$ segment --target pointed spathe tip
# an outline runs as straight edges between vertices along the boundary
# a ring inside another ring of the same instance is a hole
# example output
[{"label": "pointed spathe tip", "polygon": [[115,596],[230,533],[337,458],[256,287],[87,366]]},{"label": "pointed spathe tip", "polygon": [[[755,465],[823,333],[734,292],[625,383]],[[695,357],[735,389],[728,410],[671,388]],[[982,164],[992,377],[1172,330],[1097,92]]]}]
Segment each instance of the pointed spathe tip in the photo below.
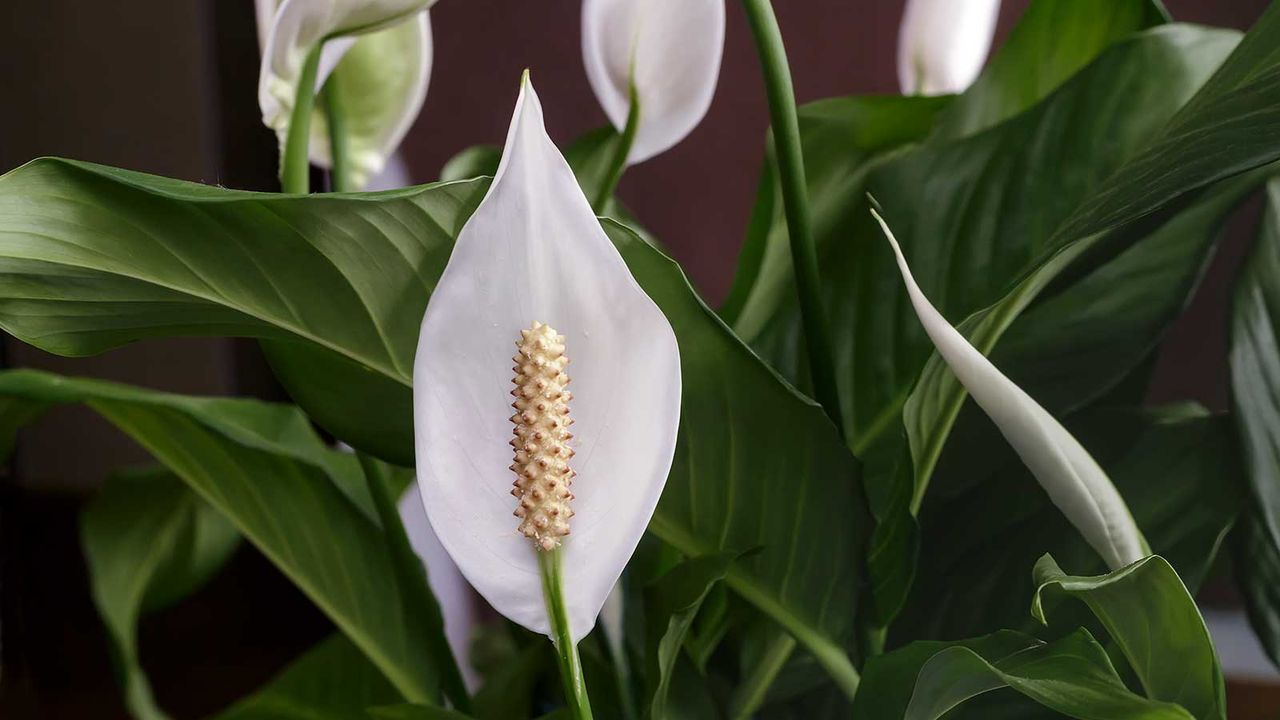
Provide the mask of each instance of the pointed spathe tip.
[{"label": "pointed spathe tip", "polygon": [[527,87],[531,87],[531,72],[529,68],[524,68],[521,74],[520,85],[522,90]]},{"label": "pointed spathe tip", "polygon": [[880,226],[897,257],[901,268],[906,275],[910,273],[902,264],[902,254],[896,238],[881,214],[879,206],[874,197],[868,193],[867,197],[872,206],[869,210],[870,213]]}]

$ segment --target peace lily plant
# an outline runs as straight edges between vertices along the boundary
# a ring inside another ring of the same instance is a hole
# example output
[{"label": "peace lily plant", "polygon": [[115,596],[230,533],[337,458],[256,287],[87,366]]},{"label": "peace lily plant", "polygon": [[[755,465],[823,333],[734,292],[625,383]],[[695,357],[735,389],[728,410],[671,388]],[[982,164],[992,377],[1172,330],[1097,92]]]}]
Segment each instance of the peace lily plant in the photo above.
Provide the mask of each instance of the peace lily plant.
[{"label": "peace lily plant", "polygon": [[[415,0],[262,0],[257,14],[263,49],[259,100],[265,126],[280,139],[281,194],[205,186],[69,160],[37,159],[0,177],[0,326],[22,342],[73,357],[149,338],[198,335],[256,338],[292,404],[189,396],[16,368],[0,372],[4,441],[55,404],[82,403],[146,448],[158,465],[115,474],[83,508],[80,542],[127,708],[135,718],[166,718],[167,692],[153,693],[137,631],[149,613],[200,592],[237,551],[260,553],[333,623],[330,637],[215,718],[839,718],[1225,719],[1228,704],[1218,652],[1194,598],[1207,582],[1236,587],[1264,650],[1280,656],[1280,424],[1276,419],[1280,258],[1280,6],[1272,5],[1247,33],[1180,24],[1152,0],[1034,0],[987,62],[999,2],[906,2],[899,39],[901,96],[846,96],[797,106],[786,49],[799,43],[865,42],[857,30],[832,22],[818,38],[783,37],[770,2],[584,0],[579,11],[584,68],[609,124],[576,140],[548,135],[566,109],[542,105],[526,73],[503,148],[460,148],[444,182],[368,193],[422,108],[433,61],[427,1]],[[722,53],[737,16],[744,19],[758,55],[771,127],[743,151],[764,164],[730,295],[713,310],[615,193],[626,168],[688,141],[714,101]],[[1163,340],[1194,294],[1229,214],[1260,194],[1267,207],[1231,307],[1230,406],[1152,405],[1153,366],[1178,360]],[[438,57],[437,73],[466,73],[474,56]],[[330,196],[309,186],[313,163],[328,171]],[[537,79],[574,70],[533,67]]]}]

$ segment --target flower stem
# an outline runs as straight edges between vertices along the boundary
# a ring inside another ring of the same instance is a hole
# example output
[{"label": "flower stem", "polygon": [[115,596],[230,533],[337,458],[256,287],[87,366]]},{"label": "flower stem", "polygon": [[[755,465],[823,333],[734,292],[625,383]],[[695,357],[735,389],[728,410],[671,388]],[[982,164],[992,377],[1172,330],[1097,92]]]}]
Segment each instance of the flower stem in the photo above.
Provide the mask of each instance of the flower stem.
[{"label": "flower stem", "polygon": [[286,137],[284,152],[281,163],[281,186],[284,193],[305,194],[309,192],[309,153],[310,125],[315,99],[314,87],[323,43],[318,43],[308,54],[304,62]]},{"label": "flower stem", "polygon": [[635,86],[631,84],[629,94],[629,112],[625,126],[610,162],[608,172],[592,204],[593,211],[598,215],[602,214],[613,195],[627,165],[627,161],[636,135],[640,117],[640,106]]},{"label": "flower stem", "polygon": [[812,231],[794,90],[782,38],[770,0],[742,0],[760,59],[769,106],[792,258],[795,271],[809,364],[816,397],[837,427],[842,429],[840,403],[833,362],[833,351],[820,293],[818,266]]},{"label": "flower stem", "polygon": [[351,173],[349,144],[348,140],[346,108],[341,101],[339,91],[340,73],[334,72],[328,78],[323,87],[321,96],[324,107],[329,140],[331,165],[330,174],[332,190],[338,192],[350,192],[358,190]]},{"label": "flower stem", "polygon": [[569,707],[570,717],[576,720],[593,720],[577,647],[573,642],[563,596],[561,550],[557,549],[549,551],[537,551],[544,596],[553,634],[552,639],[560,666],[566,701]]},{"label": "flower stem", "polygon": [[428,583],[426,567],[413,549],[380,466],[371,458],[363,453],[357,453],[360,464],[383,531],[395,575],[396,584],[407,612],[426,621],[430,654],[439,667],[433,669],[440,674],[439,681],[445,695],[458,711],[471,713],[471,702],[456,661],[446,639],[441,611]]}]

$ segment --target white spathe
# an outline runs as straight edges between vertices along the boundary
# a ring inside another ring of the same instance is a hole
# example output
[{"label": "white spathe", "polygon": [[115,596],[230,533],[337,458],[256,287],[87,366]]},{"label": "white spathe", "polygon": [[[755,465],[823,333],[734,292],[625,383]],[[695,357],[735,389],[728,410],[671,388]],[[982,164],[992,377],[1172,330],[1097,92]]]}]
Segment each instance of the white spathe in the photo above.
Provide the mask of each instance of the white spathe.
[{"label": "white spathe", "polygon": [[533,631],[550,633],[535,547],[519,533],[512,488],[512,361],[521,330],[540,320],[566,337],[575,451],[571,533],[562,543],[564,596],[573,639],[585,637],[649,522],[665,484],[675,449],[681,394],[679,354],[674,333],[661,311],[640,287],[600,225],[566,161],[546,133],[541,105],[527,77],[522,84],[500,165],[487,194],[463,228],[424,315],[414,369],[414,405],[418,482],[433,530],[467,579],[496,610]]},{"label": "white spathe", "polygon": [[471,638],[478,622],[474,596],[471,588],[443,547],[429,524],[417,484],[413,482],[405,491],[398,502],[398,511],[412,548],[426,567],[429,586],[439,605],[442,613],[446,638],[468,688],[473,691],[480,686],[480,678],[470,661]]},{"label": "white spathe", "polygon": [[936,95],[962,92],[975,80],[983,67],[993,41],[1001,0],[907,0],[900,28],[898,50],[898,73],[901,90],[905,95]]},{"label": "white spathe", "polygon": [[873,209],[872,213],[880,224],[894,251],[909,297],[921,324],[941,356],[978,405],[984,410],[1046,491],[1052,501],[1114,571],[1149,555],[1149,550],[1126,504],[1105,472],[1073,436],[1037,402],[1004,375],[936,310],[917,285],[899,245],[883,218]]},{"label": "white spathe", "polygon": [[725,0],[584,0],[582,12],[582,40],[584,63],[590,84],[610,121],[619,132],[625,128],[630,108],[630,86],[634,82],[640,106],[639,126],[627,161],[634,165],[673,147],[696,127],[709,108],[717,84],[725,36]]},{"label": "white spathe", "polygon": [[[380,171],[409,130],[424,104],[431,73],[433,42],[427,9],[435,0],[286,0],[277,7],[274,0],[257,0],[257,15],[263,55],[259,86],[259,102],[265,124],[275,130],[282,143],[287,135],[305,57],[317,43],[324,42],[314,90],[319,91],[331,74],[335,74],[339,99],[346,111],[347,137],[353,179],[361,188]],[[318,102],[311,125],[310,155],[313,162],[326,168],[331,162],[326,120]]]}]

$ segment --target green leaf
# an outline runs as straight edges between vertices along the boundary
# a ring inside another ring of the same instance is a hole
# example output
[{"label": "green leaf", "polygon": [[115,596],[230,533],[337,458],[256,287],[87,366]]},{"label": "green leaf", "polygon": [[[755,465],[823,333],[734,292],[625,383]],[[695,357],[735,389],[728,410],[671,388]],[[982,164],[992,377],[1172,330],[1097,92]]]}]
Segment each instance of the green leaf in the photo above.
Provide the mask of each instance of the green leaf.
[{"label": "green leaf", "polygon": [[1108,178],[1090,200],[1075,211],[1047,248],[1050,253],[1082,238],[1118,227],[1153,211],[1192,190],[1280,159],[1280,142],[1276,139],[1280,130],[1280,5],[1272,3],[1208,82],[1133,159]]},{"label": "green leaf", "polygon": [[[620,135],[610,124],[586,133],[575,140],[564,152],[565,159],[573,170],[586,197],[595,199],[606,181],[617,145],[621,139]],[[616,204],[616,198],[611,198],[604,214],[612,214]]]},{"label": "green leaf", "polygon": [[395,703],[401,698],[376,667],[344,635],[335,634],[308,651],[262,688],[215,716],[213,720],[348,720],[361,717],[368,706]]},{"label": "green leaf", "polygon": [[[35,162],[0,178],[0,326],[45,349],[70,354],[92,353],[142,337],[187,334],[243,335],[281,339],[294,346],[272,360],[285,386],[308,413],[337,437],[388,460],[413,464],[410,375],[421,315],[458,229],[485,189],[485,181],[460,182],[363,195],[276,196],[223,190],[66,161]],[[725,583],[794,635],[849,689],[857,678],[846,652],[859,582],[859,559],[868,528],[855,460],[821,410],[777,377],[703,305],[673,262],[632,233],[609,221],[609,230],[633,273],[670,319],[682,351],[683,418],[673,472],[650,529],[688,557],[761,545],[763,551],[731,568]],[[377,627],[378,640],[352,636],[385,670],[422,673],[426,663],[401,663],[404,654],[426,654],[424,641],[389,637],[398,608],[363,620]],[[306,483],[339,482],[295,453],[288,462],[254,455],[252,460],[307,476]],[[184,479],[209,491],[248,480],[216,477],[185,455]],[[257,513],[236,523],[262,523],[250,536],[257,544],[286,542],[267,516]],[[375,551],[376,537],[360,530],[368,542],[345,548],[347,557]],[[387,583],[385,556],[363,569]],[[357,608],[349,607],[338,624],[351,633]],[[273,486],[279,508],[294,504],[286,490]],[[376,583],[359,585],[360,595],[384,592]],[[396,659],[373,655],[386,641]],[[297,537],[321,532],[321,524],[309,524]],[[308,573],[328,566],[317,554]],[[154,431],[149,427],[126,430],[135,435]]]},{"label": "green leaf", "polygon": [[677,265],[624,227],[607,220],[604,225],[639,282],[671,322],[681,349],[683,388],[680,430],[671,474],[649,530],[689,558],[759,546],[762,550],[733,564],[726,573],[725,584],[794,636],[850,694],[857,679],[844,648],[850,639],[852,614],[856,611],[860,555],[869,528],[866,512],[860,505],[856,463],[820,407],[783,382],[731,333],[692,291]]},{"label": "green leaf", "polygon": [[715,584],[721,580],[739,554],[728,552],[688,560],[672,569],[646,590],[646,607],[645,618],[649,636],[646,643],[647,674],[651,687],[650,717],[660,719],[668,717],[667,698],[676,664],[685,638],[708,593]]},{"label": "green leaf", "polygon": [[[935,485],[920,517],[924,532],[915,587],[891,635],[891,646],[919,638],[964,638],[997,626],[1033,633],[1038,629],[1026,612],[1025,600],[1034,590],[1026,569],[1047,552],[1069,566],[1090,573],[1106,572],[1106,566],[1059,512],[1022,463],[991,427],[981,435],[957,437],[938,473],[946,482]],[[1147,411],[1096,408],[1066,418],[1066,427],[1088,447],[1115,483],[1154,550],[1169,559],[1193,589],[1202,582],[1239,510],[1241,477],[1229,420],[1193,406]],[[1088,619],[1071,616],[1072,626]]]},{"label": "green leaf", "polygon": [[1035,646],[1001,658],[988,658],[967,647],[957,646],[940,651],[922,666],[904,720],[935,720],[970,698],[1003,687],[1009,687],[1046,707],[1071,717],[1093,720],[1191,720],[1191,714],[1175,704],[1152,701],[1132,693],[1118,676],[1105,651],[1085,629],[1054,642]]},{"label": "green leaf", "polygon": [[1259,517],[1273,544],[1280,547],[1280,372],[1280,349],[1276,346],[1280,333],[1280,180],[1274,180],[1267,187],[1267,208],[1258,240],[1235,287],[1232,314],[1230,361],[1232,397],[1238,414],[1237,425],[1243,446],[1251,490],[1259,508]]},{"label": "green leaf", "polygon": [[[873,174],[872,187],[904,249],[918,282],[943,315],[962,318],[993,304],[980,321],[971,319],[960,327],[980,351],[995,347],[979,341],[998,336],[1053,280],[1100,242],[1096,238],[1047,255],[1043,249],[1055,238],[1055,228],[1155,132],[1202,83],[1235,43],[1234,33],[1167,25],[1114,45],[1042,103],[986,133],[960,141],[928,144]],[[868,422],[858,447],[875,442],[877,429],[892,426],[880,417],[896,417],[896,405],[920,374],[903,415],[911,446],[917,484],[913,505],[918,507],[935,459],[964,393],[938,358],[920,373],[933,350],[906,301],[883,238],[873,235],[862,260],[872,266],[861,274],[886,298],[874,312],[893,319],[882,340],[900,360],[894,368],[879,368],[872,358],[856,357],[854,380],[873,387],[880,400],[863,406],[860,416],[878,418]],[[863,323],[872,308],[852,308],[856,322]],[[1114,254],[1125,248],[1119,239],[1103,248]],[[1132,244],[1144,236],[1136,234],[1123,239]]]},{"label": "green leaf", "polygon": [[939,122],[938,133],[951,139],[981,132],[1028,109],[1048,96],[1110,45],[1136,32],[1165,22],[1168,18],[1159,3],[1142,0],[1036,0],[1030,4],[1000,49],[970,88],[953,102]]},{"label": "green leaf", "polygon": [[[946,107],[950,98],[882,96],[826,99],[799,108],[802,150],[809,190],[815,241],[821,246],[838,242],[853,219],[865,191],[865,180],[870,168],[896,149],[921,139],[931,130],[938,114]],[[778,305],[792,300],[795,293],[788,236],[777,180],[777,162],[770,139],[754,206],[731,291],[719,313],[747,339]]]},{"label": "green leaf", "polygon": [[308,355],[278,369],[283,384],[318,422],[350,444],[401,464],[413,464],[410,387],[414,345],[427,298],[446,262],[459,227],[479,200],[484,183],[457,183],[362,195],[324,195],[302,198],[225,190],[70,161],[37,160],[0,178],[0,327],[44,349],[64,355],[90,354],[146,337],[201,334],[262,337],[296,342]]},{"label": "green leaf", "polygon": [[920,670],[932,657],[949,648],[960,647],[972,649],[983,657],[1001,658],[1041,644],[1037,639],[1015,632],[1004,630],[986,636],[952,642],[932,641],[918,641],[868,660],[860,689],[855,699],[852,716],[865,720],[900,720],[910,702]]},{"label": "green leaf", "polygon": [[170,473],[155,470],[114,474],[86,507],[81,515],[81,538],[94,601],[107,629],[129,712],[141,720],[163,719],[168,716],[157,707],[139,659],[136,629],[143,613],[167,607],[196,591],[224,566],[239,543],[239,536],[229,524]]},{"label": "green leaf", "polygon": [[371,720],[469,720],[469,716],[448,709],[419,705],[395,705],[369,708],[364,713]]},{"label": "green leaf", "polygon": [[1237,524],[1233,533],[1232,554],[1235,579],[1246,606],[1252,628],[1273,663],[1280,667],[1280,553],[1260,519],[1253,513],[1246,513]]},{"label": "green leaf", "polygon": [[1033,615],[1046,623],[1046,609],[1063,597],[1073,597],[1084,602],[1107,629],[1138,677],[1147,696],[1155,700],[1178,704],[1199,720],[1226,718],[1224,682],[1213,645],[1197,606],[1173,568],[1160,556],[1152,556],[1103,576],[1087,577],[1067,576],[1050,555],[1045,555],[1036,565],[1034,574],[1038,588],[1033,599]]},{"label": "green leaf", "polygon": [[511,720],[530,717],[530,709],[533,705],[535,687],[542,676],[557,683],[557,667],[551,646],[539,635],[529,644],[505,657],[491,672],[487,673],[484,685],[478,690],[473,699],[475,715],[483,720]]},{"label": "green leaf", "polygon": [[[1109,175],[1047,238],[1020,284],[982,312],[972,316],[963,324],[974,345],[989,352],[1012,320],[1068,263],[1102,238],[1101,232],[1138,219],[1177,197],[1238,172],[1265,165],[1280,154],[1280,144],[1275,148],[1257,146],[1250,130],[1221,113],[1213,100],[1231,103],[1253,103],[1265,108],[1248,116],[1248,122],[1280,122],[1280,114],[1268,121],[1271,100],[1280,101],[1280,59],[1257,51],[1259,38],[1280,34],[1280,13],[1270,11],[1196,96],[1147,141],[1140,152]],[[905,412],[916,468],[917,502],[964,397],[963,390],[935,356],[924,371]],[[1206,165],[1201,159],[1221,152],[1225,169]],[[1172,26],[1146,36],[1172,36],[1186,31]],[[1238,183],[1255,182],[1265,171],[1241,177]],[[1255,149],[1247,159],[1237,153],[1244,146]],[[1173,159],[1180,152],[1188,153],[1184,162]],[[1269,74],[1276,74],[1278,82],[1268,84]],[[1161,179],[1159,183],[1150,182],[1153,173]]]},{"label": "green leaf", "polygon": [[[813,138],[805,160],[832,168],[833,180],[814,182],[810,193],[817,198],[849,190],[834,203],[839,219],[828,218],[815,200],[815,230],[823,269],[824,293],[833,329],[847,436],[861,457],[881,439],[895,437],[901,406],[932,349],[909,307],[884,237],[868,215],[864,191],[869,187],[884,207],[922,286],[945,315],[968,314],[999,298],[1036,248],[1084,195],[1176,111],[1231,48],[1233,34],[1180,27],[1145,33],[1109,48],[1089,66],[1030,109],[985,132],[956,139],[940,131],[923,144],[873,164],[867,184],[840,185],[840,178],[866,173],[860,146],[848,140],[848,132]],[[735,329],[789,378],[804,382],[799,315],[790,285],[744,310],[734,323]],[[1056,67],[1053,46],[1028,41],[1007,51],[1030,54],[1003,61],[1012,66]],[[1014,74],[1002,72],[974,87],[967,103],[982,106],[997,101]],[[1052,2],[1041,2],[1029,12],[1027,22],[1060,21],[1063,14],[1091,28],[1094,20],[1086,13],[1075,15]],[[1043,77],[1064,77],[1077,67],[1080,58],[1063,56],[1057,71],[1043,70]]]},{"label": "green leaf", "polygon": [[1280,664],[1280,471],[1280,358],[1277,340],[1280,336],[1280,226],[1280,180],[1271,181],[1266,192],[1267,207],[1258,239],[1235,286],[1232,313],[1230,361],[1231,390],[1234,402],[1236,427],[1243,452],[1253,505],[1237,532],[1235,559],[1237,581],[1246,600],[1253,628],[1274,662]]},{"label": "green leaf", "polygon": [[1170,326],[1184,310],[1212,257],[1226,217],[1255,190],[1261,175],[1250,174],[1222,184],[1190,206],[1160,223],[1144,225],[1122,234],[1114,241],[1127,247],[1098,267],[1073,268],[1077,276],[1059,279],[1056,293],[1053,287],[1012,324],[992,354],[993,363],[1054,414],[1065,414],[1086,406],[1117,387],[1132,370],[1152,354]]},{"label": "green leaf", "polygon": [[451,182],[495,175],[501,159],[502,148],[491,144],[482,144],[469,147],[456,154],[446,162],[441,171],[440,178],[441,182]]},{"label": "green leaf", "polygon": [[[0,372],[0,396],[46,404],[83,402],[142,445],[223,515],[329,616],[407,698],[414,701],[439,700],[437,663],[447,660],[433,656],[429,649],[442,646],[431,638],[426,616],[433,608],[406,608],[401,601],[383,537],[353,455],[327,450],[296,408],[236,399],[182,397],[93,380],[64,378],[36,371]],[[364,501],[352,500],[363,490]]]}]

